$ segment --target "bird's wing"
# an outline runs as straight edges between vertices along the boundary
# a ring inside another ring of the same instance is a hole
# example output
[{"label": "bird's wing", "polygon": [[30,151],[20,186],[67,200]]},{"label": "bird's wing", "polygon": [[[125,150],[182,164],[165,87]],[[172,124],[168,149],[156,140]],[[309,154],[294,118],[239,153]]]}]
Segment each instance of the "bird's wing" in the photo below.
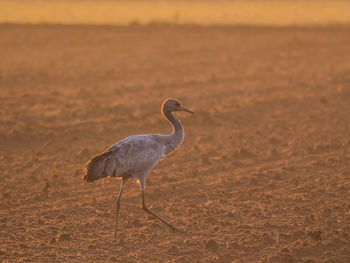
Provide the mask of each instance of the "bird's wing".
[{"label": "bird's wing", "polygon": [[139,135],[135,136],[131,136],[123,140],[118,142],[110,147],[108,151],[114,152],[113,157],[116,163],[116,167],[118,175],[128,172],[133,173],[138,173],[147,172],[151,169],[158,163],[159,159],[164,156],[164,147],[161,143],[154,139],[154,136],[150,135]]}]

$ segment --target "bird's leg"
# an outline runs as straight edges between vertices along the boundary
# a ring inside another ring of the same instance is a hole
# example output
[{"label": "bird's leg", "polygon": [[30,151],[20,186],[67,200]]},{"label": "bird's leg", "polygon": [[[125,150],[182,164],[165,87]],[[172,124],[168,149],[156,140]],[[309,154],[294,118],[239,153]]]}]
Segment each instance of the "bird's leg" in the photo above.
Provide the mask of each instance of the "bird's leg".
[{"label": "bird's leg", "polygon": [[128,181],[129,178],[122,178],[121,181],[121,188],[117,199],[116,206],[115,224],[115,228],[114,237],[115,238],[117,237],[118,223],[118,217],[120,206],[120,201],[122,194],[123,190],[125,186]]},{"label": "bird's leg", "polygon": [[141,191],[142,199],[142,209],[150,214],[161,221],[165,224],[171,229],[174,234],[175,231],[182,232],[183,232],[172,225],[159,216],[154,213],[148,209],[145,202],[144,191],[144,187],[143,180],[140,180]]}]

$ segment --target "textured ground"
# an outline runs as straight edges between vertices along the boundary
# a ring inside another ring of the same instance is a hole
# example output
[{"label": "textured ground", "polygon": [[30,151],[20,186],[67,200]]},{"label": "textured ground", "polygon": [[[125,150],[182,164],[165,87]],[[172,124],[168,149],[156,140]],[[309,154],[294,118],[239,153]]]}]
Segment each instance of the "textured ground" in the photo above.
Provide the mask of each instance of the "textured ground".
[{"label": "textured ground", "polygon": [[[0,25],[0,54],[0,261],[69,262],[270,262],[306,262],[350,262],[350,106],[350,28],[286,28],[163,26],[155,25],[143,27],[33,26]],[[170,132],[169,124],[160,116],[160,103],[167,97],[176,97],[196,115],[178,114],[185,128],[186,136],[181,148],[161,162],[148,177],[146,195],[149,207],[188,233],[174,235],[165,227],[142,211],[138,185],[134,182],[128,183],[122,202],[119,239],[113,240],[114,209],[119,186],[119,180],[107,179],[89,185],[82,181],[80,171],[86,161],[116,141],[133,134]]]}]

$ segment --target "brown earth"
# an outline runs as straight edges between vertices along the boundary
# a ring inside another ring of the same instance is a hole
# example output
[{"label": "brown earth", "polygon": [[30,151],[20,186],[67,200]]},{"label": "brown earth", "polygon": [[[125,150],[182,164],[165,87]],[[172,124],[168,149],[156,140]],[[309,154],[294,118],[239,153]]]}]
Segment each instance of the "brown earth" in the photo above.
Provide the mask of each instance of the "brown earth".
[{"label": "brown earth", "polygon": [[[350,40],[349,27],[313,28],[209,27],[157,25],[120,27],[0,25],[0,50],[0,191],[0,261],[69,262],[238,262],[350,262],[350,105]],[[81,180],[81,170],[87,160],[118,140],[133,134],[170,132],[169,124],[160,116],[160,104],[167,97],[176,97],[194,111],[196,115],[178,114],[187,134],[182,146],[158,165],[148,177],[146,196],[150,208],[183,230],[187,234],[173,234],[165,226],[142,211],[138,184],[129,182],[122,200],[119,238],[113,240],[115,202],[119,189],[119,180],[105,179],[89,185]]]}]

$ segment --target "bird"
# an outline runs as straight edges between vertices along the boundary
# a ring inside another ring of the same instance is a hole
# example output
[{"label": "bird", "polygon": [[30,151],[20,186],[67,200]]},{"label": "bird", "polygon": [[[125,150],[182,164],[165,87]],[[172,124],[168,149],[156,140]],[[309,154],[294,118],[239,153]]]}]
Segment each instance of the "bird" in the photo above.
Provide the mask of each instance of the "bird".
[{"label": "bird", "polygon": [[172,232],[183,232],[150,210],[146,204],[145,197],[146,177],[157,164],[162,159],[167,155],[179,147],[184,138],[184,130],[179,120],[173,114],[173,112],[185,112],[193,114],[193,111],[186,108],[176,99],[172,98],[168,98],[162,103],[161,112],[164,118],[169,121],[172,127],[172,132],[169,134],[147,134],[130,136],[115,143],[102,153],[95,156],[88,161],[84,170],[83,179],[90,183],[103,178],[108,177],[121,179],[121,184],[119,193],[116,202],[114,238],[117,238],[118,228],[118,219],[121,202],[122,193],[129,179],[133,178],[137,180],[140,186],[143,210],[159,220],[170,228]]}]

